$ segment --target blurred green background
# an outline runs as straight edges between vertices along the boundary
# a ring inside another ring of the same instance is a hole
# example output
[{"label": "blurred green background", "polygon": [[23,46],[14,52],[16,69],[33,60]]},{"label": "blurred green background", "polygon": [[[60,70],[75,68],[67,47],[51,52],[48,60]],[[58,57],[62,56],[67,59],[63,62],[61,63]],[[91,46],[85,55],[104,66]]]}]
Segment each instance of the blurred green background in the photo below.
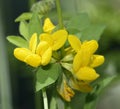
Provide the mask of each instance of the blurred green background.
[{"label": "blurred green background", "polygon": [[[93,24],[94,23],[102,23],[106,25],[106,28],[100,40],[99,41],[100,46],[99,47],[98,53],[104,55],[106,60],[104,64],[96,70],[101,73],[101,75],[103,78],[107,76],[117,75],[119,77],[118,78],[111,83],[103,92],[101,95],[100,99],[97,106],[97,109],[120,109],[120,103],[119,105],[120,97],[120,93],[119,95],[120,89],[120,78],[119,80],[120,70],[120,0],[61,0],[63,15],[63,17],[67,18],[67,15],[72,15],[72,17],[75,13],[84,12],[88,13],[89,16]],[[30,11],[29,10],[29,8],[32,2],[32,0],[1,0],[0,3],[0,40],[4,39],[6,49],[5,50],[6,56],[5,58],[8,59],[9,65],[9,71],[7,74],[9,78],[10,76],[10,81],[11,89],[10,89],[12,96],[12,103],[13,109],[33,109],[35,108],[34,97],[34,73],[30,71],[32,70],[24,67],[24,63],[20,62],[13,57],[13,50],[15,46],[6,41],[6,36],[11,35],[19,35],[18,28],[19,23],[15,23],[14,21],[16,17],[18,17],[21,13]],[[5,78],[2,80],[6,80],[6,76],[3,76],[2,73],[4,71],[0,71],[1,72],[0,74],[1,78]],[[0,62],[4,62],[6,60],[3,58],[0,58]],[[53,17],[56,16],[54,13],[50,13]],[[0,47],[0,51],[2,50]]]}]

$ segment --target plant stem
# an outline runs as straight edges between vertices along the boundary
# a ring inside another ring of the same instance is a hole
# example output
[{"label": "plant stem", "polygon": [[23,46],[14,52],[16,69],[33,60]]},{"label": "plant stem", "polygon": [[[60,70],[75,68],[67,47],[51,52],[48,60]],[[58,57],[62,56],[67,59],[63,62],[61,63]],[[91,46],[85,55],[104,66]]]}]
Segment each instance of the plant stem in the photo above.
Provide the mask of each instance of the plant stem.
[{"label": "plant stem", "polygon": [[44,109],[48,109],[48,101],[46,92],[45,88],[43,89],[42,90],[43,99],[44,105]]},{"label": "plant stem", "polygon": [[56,0],[56,5],[58,16],[59,28],[62,29],[64,28],[63,21],[61,8],[60,4],[60,0]]}]

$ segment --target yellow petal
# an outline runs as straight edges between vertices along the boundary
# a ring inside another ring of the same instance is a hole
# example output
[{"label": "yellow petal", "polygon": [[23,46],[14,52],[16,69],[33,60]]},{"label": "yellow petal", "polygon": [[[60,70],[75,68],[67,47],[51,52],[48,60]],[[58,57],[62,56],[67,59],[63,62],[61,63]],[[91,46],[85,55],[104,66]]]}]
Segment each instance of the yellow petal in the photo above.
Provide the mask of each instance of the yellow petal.
[{"label": "yellow petal", "polygon": [[78,50],[78,51],[74,58],[73,63],[73,68],[75,72],[77,72],[81,66],[82,67],[87,66],[90,62],[91,57],[93,53],[97,50],[98,46],[98,43],[94,40],[90,40],[92,41],[87,41],[82,44],[80,50]]},{"label": "yellow petal", "polygon": [[29,50],[25,48],[17,48],[15,49],[14,50],[14,56],[19,60],[24,62],[24,59],[29,55],[33,53]]},{"label": "yellow petal", "polygon": [[31,54],[27,56],[24,61],[29,65],[33,67],[38,67],[41,63],[41,57],[39,55],[35,54]]},{"label": "yellow petal", "polygon": [[42,57],[41,63],[42,65],[46,65],[50,62],[52,54],[52,49],[46,41],[41,41],[38,45],[36,51],[36,53]]},{"label": "yellow petal", "polygon": [[45,41],[51,46],[53,46],[53,41],[50,34],[44,33],[42,34],[40,34],[40,41]]},{"label": "yellow petal", "polygon": [[29,42],[29,48],[34,54],[36,49],[37,43],[37,35],[38,34],[34,33],[31,38]]},{"label": "yellow petal", "polygon": [[87,66],[89,63],[91,55],[90,55],[85,51],[87,50],[81,49],[75,56],[73,62],[73,68],[76,73],[80,68],[81,67]]},{"label": "yellow petal", "polygon": [[57,50],[63,46],[67,39],[67,36],[68,34],[66,30],[60,30],[56,31],[56,32],[52,34],[53,43],[54,43],[52,48],[53,50]]},{"label": "yellow petal", "polygon": [[50,33],[55,27],[49,18],[46,18],[44,22],[43,29],[44,32],[46,32]]},{"label": "yellow petal", "polygon": [[98,75],[95,70],[93,68],[87,67],[83,67],[81,68],[80,68],[78,72],[76,74],[76,79],[77,77],[80,81],[81,80],[88,82],[91,82],[98,78],[99,77],[99,73]]},{"label": "yellow petal", "polygon": [[85,50],[86,53],[90,55],[94,53],[97,49],[98,48],[98,44],[97,41],[93,40],[89,41],[87,41],[82,44],[81,49]]},{"label": "yellow petal", "polygon": [[49,47],[48,43],[45,41],[41,41],[38,45],[36,51],[37,54],[41,56],[44,54]]},{"label": "yellow petal", "polygon": [[73,61],[73,69],[75,73],[78,71],[82,64],[82,52],[81,54],[80,52],[76,54]]},{"label": "yellow petal", "polygon": [[71,99],[74,95],[75,94],[73,90],[68,86],[65,80],[63,80],[61,86],[57,89],[58,93],[62,96],[63,99],[69,102],[71,101]]},{"label": "yellow petal", "polygon": [[103,64],[105,59],[104,60],[104,56],[100,55],[93,55],[91,58],[90,67],[96,67],[102,64]]},{"label": "yellow petal", "polygon": [[52,55],[52,48],[50,46],[44,53],[42,56],[42,60],[41,63],[43,66],[48,64],[50,62]]},{"label": "yellow petal", "polygon": [[80,82],[79,85],[79,89],[78,90],[82,92],[88,92],[92,91],[93,88],[88,84],[83,82]]},{"label": "yellow petal", "polygon": [[76,81],[72,79],[70,82],[70,84],[72,88],[81,92],[90,92],[93,88],[87,83],[79,81]]},{"label": "yellow petal", "polygon": [[79,51],[81,47],[81,43],[79,39],[77,37],[73,35],[69,35],[68,38],[68,40],[72,48],[77,52]]}]

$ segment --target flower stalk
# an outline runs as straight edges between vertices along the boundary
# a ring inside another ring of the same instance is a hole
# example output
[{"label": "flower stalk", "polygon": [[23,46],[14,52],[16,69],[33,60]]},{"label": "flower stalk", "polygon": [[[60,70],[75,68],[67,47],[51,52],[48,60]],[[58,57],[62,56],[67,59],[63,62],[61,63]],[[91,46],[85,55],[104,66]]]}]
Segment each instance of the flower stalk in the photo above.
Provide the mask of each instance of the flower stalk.
[{"label": "flower stalk", "polygon": [[58,16],[59,28],[62,29],[64,28],[62,15],[62,12],[60,4],[60,0],[56,0],[56,4],[57,12]]},{"label": "flower stalk", "polygon": [[48,103],[47,94],[45,89],[46,88],[42,89],[42,93],[44,105],[44,109],[48,109]]}]

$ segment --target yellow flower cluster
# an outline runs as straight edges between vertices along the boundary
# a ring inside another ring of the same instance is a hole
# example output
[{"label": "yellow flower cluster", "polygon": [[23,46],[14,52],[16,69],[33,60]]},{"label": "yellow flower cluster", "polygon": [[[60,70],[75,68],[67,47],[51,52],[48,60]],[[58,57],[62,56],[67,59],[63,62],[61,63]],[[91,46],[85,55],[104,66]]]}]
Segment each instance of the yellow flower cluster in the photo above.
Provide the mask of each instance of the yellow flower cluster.
[{"label": "yellow flower cluster", "polygon": [[90,83],[97,79],[99,76],[98,72],[97,74],[94,68],[102,64],[103,64],[104,60],[104,56],[100,55],[98,55],[94,54],[98,47],[98,45],[97,41],[93,40],[89,41],[86,41],[82,43],[80,41],[77,37],[73,35],[69,35],[68,38],[68,40],[73,50],[76,52],[73,60],[73,72],[72,72],[74,76],[74,78],[71,78],[70,83],[71,87],[74,89],[78,90],[82,92],[90,92],[92,90],[92,86],[91,88]]},{"label": "yellow flower cluster", "polygon": [[96,67],[102,64],[103,64],[104,60],[104,57],[101,55],[94,55],[94,54],[98,47],[98,45],[97,41],[93,40],[89,41],[86,41],[81,44],[80,40],[75,36],[71,35],[70,34],[68,38],[70,45],[71,43],[71,47],[76,51],[76,54],[73,61],[73,67],[74,73],[78,80],[82,80],[83,81],[88,82],[88,83],[93,81],[99,77],[99,73],[98,75],[94,69]]},{"label": "yellow flower cluster", "polygon": [[[58,86],[58,91],[61,96],[67,101],[71,101],[71,99],[74,95],[74,93],[73,89],[77,90],[81,92],[89,92],[93,89],[92,88],[90,84],[90,83],[97,79],[99,76],[98,72],[97,74],[94,68],[104,63],[104,57],[102,55],[98,55],[94,54],[98,47],[98,45],[97,41],[94,40],[86,41],[82,43],[80,41],[77,37],[77,36],[72,35],[68,35],[68,41],[72,48],[71,50],[70,46],[67,50],[69,56],[68,57],[69,59],[70,54],[74,54],[72,66],[72,71],[71,68],[68,68],[72,73],[73,76],[69,78],[69,80],[64,79],[59,88]],[[63,64],[63,66],[64,68],[64,65],[68,65],[67,64]],[[70,59],[72,59],[71,56]]]},{"label": "yellow flower cluster", "polygon": [[43,28],[44,32],[47,32],[45,33],[40,34],[39,39],[39,44],[38,42],[37,35],[35,32],[32,36],[29,42],[29,48],[15,48],[14,52],[14,56],[19,60],[24,62],[33,67],[37,67],[41,65],[46,65],[50,62],[52,55],[52,51],[58,50],[59,49],[63,46],[67,39],[68,34],[66,30],[59,30],[53,33],[50,32],[56,27],[51,23],[51,22],[48,17],[45,21]]},{"label": "yellow flower cluster", "polygon": [[[53,51],[56,51],[62,47],[66,43],[67,39],[71,47],[66,48],[67,52],[65,55],[65,57],[69,58],[70,54],[72,54],[72,58],[70,56],[70,60],[72,59],[72,64],[71,61],[70,62],[71,66],[72,65],[69,71],[71,71],[72,77],[69,78],[69,81],[68,81],[64,79],[62,80],[61,84],[58,89],[59,94],[67,101],[70,101],[72,96],[74,96],[74,91],[71,89],[75,89],[78,90],[82,92],[88,92],[92,90],[92,88],[90,85],[90,83],[97,79],[99,76],[98,72],[97,74],[94,68],[104,63],[104,57],[101,55],[94,54],[98,47],[98,44],[96,40],[85,41],[82,43],[76,36],[72,35],[68,35],[68,33],[67,31],[63,29],[53,32],[53,30],[55,27],[52,23],[49,18],[47,18],[44,23],[43,28],[44,33],[41,33],[38,40],[37,35],[35,32],[30,39],[29,44],[29,48],[15,48],[14,52],[14,56],[19,60],[24,62],[33,67],[37,67],[41,65],[45,66],[46,65],[49,63],[50,63],[52,55],[53,55]],[[64,60],[64,56],[63,59],[60,60]],[[62,66],[65,68],[63,64]],[[63,63],[61,62],[60,62],[61,64]]]}]

